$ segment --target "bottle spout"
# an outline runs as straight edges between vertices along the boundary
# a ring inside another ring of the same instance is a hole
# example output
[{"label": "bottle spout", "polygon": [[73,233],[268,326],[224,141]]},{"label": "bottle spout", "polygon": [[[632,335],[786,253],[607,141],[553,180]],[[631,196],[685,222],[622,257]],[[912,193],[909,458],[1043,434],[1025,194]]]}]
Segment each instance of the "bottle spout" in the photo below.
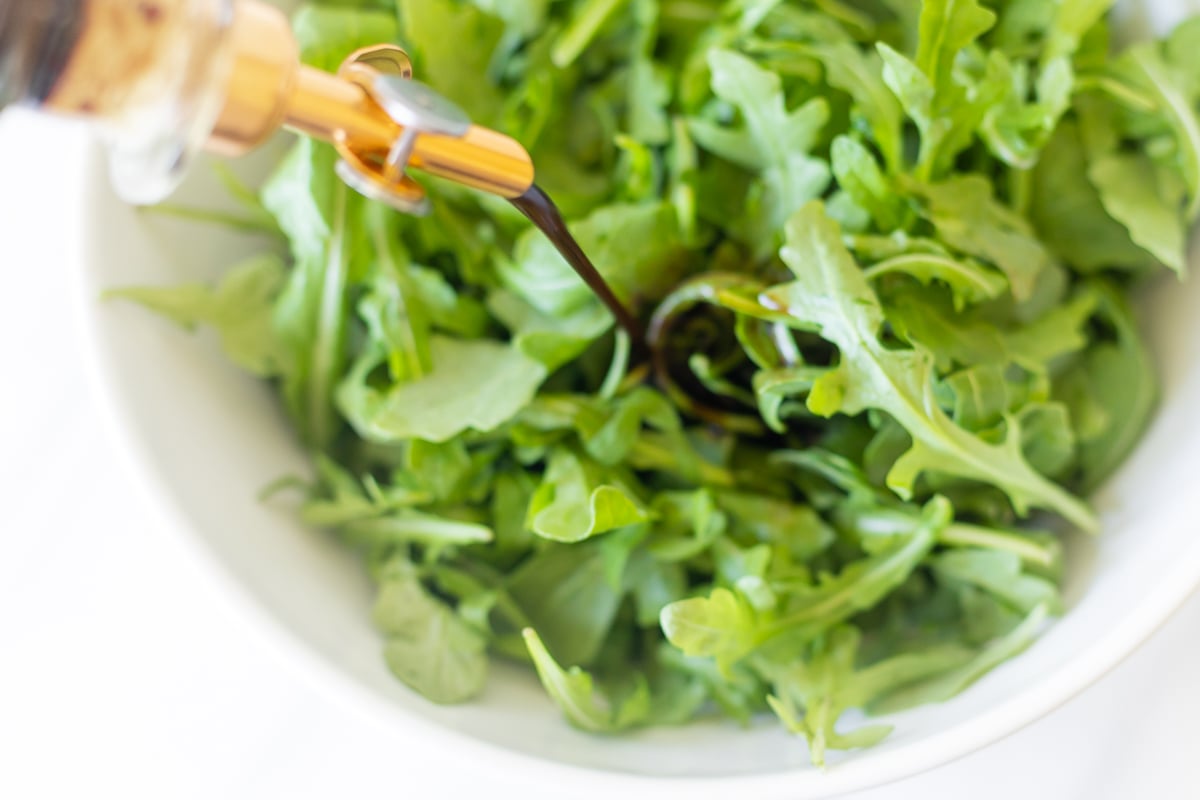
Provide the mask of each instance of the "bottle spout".
[{"label": "bottle spout", "polygon": [[426,210],[425,192],[409,175],[410,168],[510,199],[523,195],[534,183],[533,159],[519,143],[507,136],[473,124],[462,111],[428,87],[413,80],[412,62],[401,48],[384,44],[351,53],[336,75],[300,64],[298,48],[285,17],[277,10],[249,0],[239,2],[232,38],[233,53],[224,106],[208,142],[209,150],[231,156],[253,149],[282,127],[335,145],[342,159],[337,172],[358,191],[414,214]]}]

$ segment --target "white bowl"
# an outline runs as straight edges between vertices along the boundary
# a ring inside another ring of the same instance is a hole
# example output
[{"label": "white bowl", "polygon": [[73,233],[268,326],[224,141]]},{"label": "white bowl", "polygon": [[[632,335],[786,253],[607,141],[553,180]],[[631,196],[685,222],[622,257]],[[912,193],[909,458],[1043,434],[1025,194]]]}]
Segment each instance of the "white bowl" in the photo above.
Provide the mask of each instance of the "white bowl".
[{"label": "white bowl", "polygon": [[[824,774],[809,767],[804,746],[768,721],[747,731],[731,724],[704,724],[619,738],[596,738],[569,729],[529,672],[497,666],[483,698],[460,708],[434,707],[399,684],[384,667],[379,637],[370,625],[371,589],[357,560],[331,540],[299,524],[287,509],[258,501],[257,492],[280,475],[306,472],[304,460],[267,389],[230,367],[209,338],[192,336],[133,306],[98,302],[102,288],[211,279],[256,244],[215,228],[138,213],[113,197],[98,156],[87,179],[85,270],[80,279],[97,369],[120,439],[133,454],[141,479],[166,503],[180,529],[194,539],[246,600],[246,616],[283,645],[283,659],[386,725],[408,727],[455,750],[485,780],[489,771],[522,772],[541,785],[570,787],[570,796],[654,793],[656,797],[698,798],[740,796],[815,798],[876,786],[942,764],[996,741],[1047,713],[1096,680],[1144,641],[1200,584],[1200,499],[1195,483],[1200,464],[1200,313],[1200,283],[1162,283],[1149,299],[1152,343],[1165,375],[1165,401],[1143,444],[1115,481],[1097,498],[1104,524],[1103,536],[1070,542],[1067,598],[1070,609],[1028,653],[1004,665],[954,701],[899,715],[895,734],[874,750],[832,755],[832,767]],[[1160,27],[1200,4],[1168,0],[1144,5],[1139,19]],[[202,166],[178,201],[217,204],[222,193]]]}]

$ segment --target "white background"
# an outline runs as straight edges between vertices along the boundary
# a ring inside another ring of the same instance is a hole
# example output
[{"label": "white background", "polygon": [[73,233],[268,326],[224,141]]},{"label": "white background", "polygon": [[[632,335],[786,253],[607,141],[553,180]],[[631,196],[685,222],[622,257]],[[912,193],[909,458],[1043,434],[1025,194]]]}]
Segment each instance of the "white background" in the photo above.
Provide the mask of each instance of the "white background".
[{"label": "white background", "polygon": [[[0,761],[0,798],[124,798],[539,797],[536,774],[513,775],[508,785],[475,786],[467,765],[393,729],[380,729],[305,683],[238,618],[237,609],[124,472],[123,461],[93,402],[75,311],[79,227],[73,198],[78,198],[84,149],[80,130],[17,113],[0,118]],[[1018,735],[944,769],[854,800],[935,800],[939,798],[1097,800],[1200,798],[1200,600],[1193,600],[1158,636],[1112,675],[1061,710]]]}]

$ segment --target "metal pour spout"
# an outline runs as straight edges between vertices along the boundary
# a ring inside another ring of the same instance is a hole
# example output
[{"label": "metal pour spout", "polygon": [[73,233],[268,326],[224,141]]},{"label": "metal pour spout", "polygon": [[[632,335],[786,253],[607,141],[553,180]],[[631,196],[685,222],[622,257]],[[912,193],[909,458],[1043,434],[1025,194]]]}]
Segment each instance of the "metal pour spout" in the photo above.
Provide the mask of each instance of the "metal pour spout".
[{"label": "metal pour spout", "polygon": [[298,47],[281,12],[252,0],[239,1],[232,31],[233,60],[223,108],[206,147],[221,154],[238,155],[262,143],[282,126],[335,145],[343,159],[338,174],[360,192],[414,214],[425,210],[425,192],[406,173],[411,168],[510,199],[523,195],[534,183],[534,168],[529,154],[514,139],[471,123],[463,111],[412,78],[412,64],[404,50],[385,44],[352,53],[335,76],[300,64]]}]

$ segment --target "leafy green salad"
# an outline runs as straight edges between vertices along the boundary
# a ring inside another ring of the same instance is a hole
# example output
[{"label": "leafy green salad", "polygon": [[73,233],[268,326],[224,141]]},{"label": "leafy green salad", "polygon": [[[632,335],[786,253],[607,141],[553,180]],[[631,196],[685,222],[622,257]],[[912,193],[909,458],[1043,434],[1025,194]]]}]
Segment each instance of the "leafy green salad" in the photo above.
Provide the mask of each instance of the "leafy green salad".
[{"label": "leafy green salad", "polygon": [[808,743],[812,756],[879,743],[889,726],[838,720],[851,709],[877,715],[950,698],[1031,644],[1061,608],[1062,532],[1099,528],[1086,498],[1134,448],[1156,404],[1156,377],[1128,297],[1164,266],[1183,274],[1187,233],[1200,207],[1200,22],[1185,24],[1165,41],[1114,47],[1107,0],[333,0],[305,6],[294,19],[307,62],[332,70],[355,47],[388,40],[411,49],[419,78],[530,149],[542,185],[617,293],[646,323],[654,355],[644,357],[546,240],[505,201],[432,180],[433,216],[408,219],[358,197],[335,178],[332,148],[298,140],[259,194],[241,191],[245,226],[279,238],[279,246],[231,269],[220,285],[119,292],[188,326],[213,326],[234,362],[273,384],[315,463],[301,515],[361,554],[379,592],[374,613],[387,663],[398,678],[436,703],[465,703],[484,691],[492,658],[528,662],[571,724],[599,734],[723,715],[744,723],[770,711]]}]

